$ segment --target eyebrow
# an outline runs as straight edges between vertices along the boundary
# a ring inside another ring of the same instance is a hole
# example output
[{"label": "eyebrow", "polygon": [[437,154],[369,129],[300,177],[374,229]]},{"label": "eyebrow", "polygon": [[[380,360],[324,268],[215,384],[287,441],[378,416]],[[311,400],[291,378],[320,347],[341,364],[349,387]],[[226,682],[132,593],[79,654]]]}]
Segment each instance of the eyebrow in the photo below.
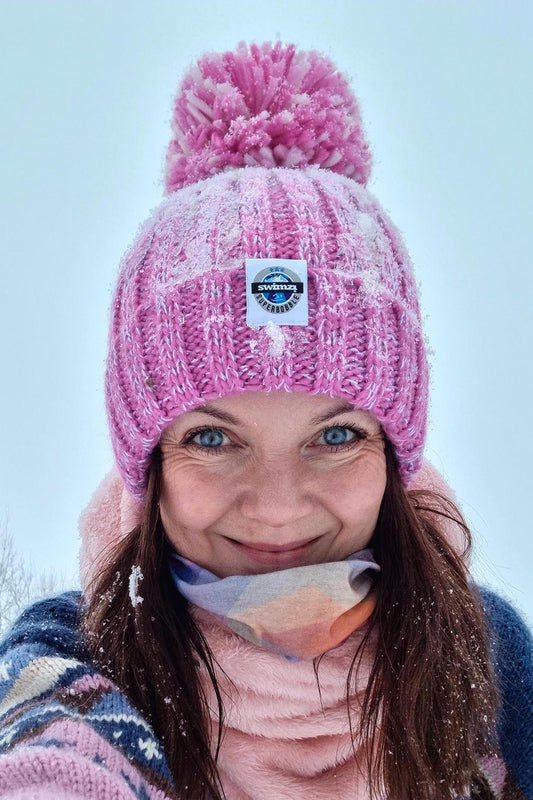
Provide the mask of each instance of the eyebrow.
[{"label": "eyebrow", "polygon": [[346,413],[354,411],[355,407],[347,401],[343,401],[331,410],[321,415],[316,416],[311,419],[312,424],[317,425],[325,422],[343,413]]},{"label": "eyebrow", "polygon": [[229,413],[217,410],[207,404],[194,410],[195,413],[204,413],[225,422],[236,425],[240,424],[239,420]]},{"label": "eyebrow", "polygon": [[[352,412],[355,407],[346,401],[342,402],[326,413],[313,417],[311,422],[314,426],[325,422],[343,413]],[[203,406],[193,410],[197,413],[203,413],[230,424],[239,425],[240,421],[229,413],[212,408],[209,404]]]}]

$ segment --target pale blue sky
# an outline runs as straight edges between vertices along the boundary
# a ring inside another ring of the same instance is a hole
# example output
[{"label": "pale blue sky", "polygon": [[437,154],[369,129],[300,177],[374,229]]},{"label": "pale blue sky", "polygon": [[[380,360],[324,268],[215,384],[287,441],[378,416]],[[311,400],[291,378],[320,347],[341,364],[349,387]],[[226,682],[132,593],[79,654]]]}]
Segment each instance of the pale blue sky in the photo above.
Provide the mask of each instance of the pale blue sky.
[{"label": "pale blue sky", "polygon": [[533,557],[530,512],[533,489],[531,398],[533,392],[531,278],[533,95],[533,5],[530,0],[439,2],[278,1],[182,2],[0,0],[2,292],[1,337],[3,353],[1,412],[4,454],[0,484],[0,511],[22,552],[37,567],[53,567],[75,577],[78,544],[75,520],[111,463],[102,392],[109,303],[118,263],[141,221],[161,197],[160,180],[173,92],[184,69],[203,51],[232,47],[240,40],[282,39],[326,52],[353,80],[376,159],[371,187],[405,235],[421,286],[427,336],[433,350],[432,405],[427,454],[454,489],[476,536],[475,574],[515,600],[533,622],[533,592],[529,572]]}]

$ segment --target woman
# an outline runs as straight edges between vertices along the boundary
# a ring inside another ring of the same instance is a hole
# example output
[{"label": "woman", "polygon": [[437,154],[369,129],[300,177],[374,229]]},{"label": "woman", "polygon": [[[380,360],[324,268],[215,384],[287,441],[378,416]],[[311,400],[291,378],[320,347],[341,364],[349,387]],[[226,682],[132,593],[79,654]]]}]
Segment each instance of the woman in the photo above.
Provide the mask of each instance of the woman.
[{"label": "woman", "polygon": [[533,651],[530,634],[514,611],[501,599],[475,586],[468,576],[469,531],[439,479],[423,461],[429,379],[416,286],[407,252],[394,226],[366,188],[371,159],[355,100],[344,78],[321,56],[276,44],[203,57],[187,74],[177,95],[167,165],[168,196],[143,226],[122,264],[113,305],[106,377],[107,409],[118,471],[105,480],[81,519],[83,595],[69,594],[28,609],[3,645],[0,788],[9,797],[270,798],[533,798]]}]

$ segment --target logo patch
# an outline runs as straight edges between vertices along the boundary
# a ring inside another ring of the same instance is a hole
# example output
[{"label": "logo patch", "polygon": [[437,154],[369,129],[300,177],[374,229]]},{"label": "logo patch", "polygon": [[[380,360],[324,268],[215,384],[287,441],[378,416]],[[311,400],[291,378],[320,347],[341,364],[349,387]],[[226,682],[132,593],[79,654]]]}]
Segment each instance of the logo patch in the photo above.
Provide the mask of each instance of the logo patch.
[{"label": "logo patch", "polygon": [[308,325],[307,264],[305,260],[280,259],[246,259],[246,281],[247,325],[266,325],[270,320],[279,325]]}]

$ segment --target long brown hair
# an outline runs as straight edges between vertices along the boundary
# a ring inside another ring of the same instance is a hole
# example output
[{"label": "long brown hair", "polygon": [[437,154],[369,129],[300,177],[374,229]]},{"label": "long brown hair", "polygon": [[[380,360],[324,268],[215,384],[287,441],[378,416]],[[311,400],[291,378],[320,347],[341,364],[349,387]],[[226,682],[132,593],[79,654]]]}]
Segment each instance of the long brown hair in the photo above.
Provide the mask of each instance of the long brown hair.
[{"label": "long brown hair", "polygon": [[[490,662],[480,599],[469,579],[465,561],[471,547],[471,536],[456,506],[435,492],[406,491],[400,481],[392,449],[386,441],[387,484],[376,529],[371,544],[381,569],[378,587],[378,602],[366,635],[354,656],[346,687],[349,718],[358,664],[372,636],[378,640],[361,713],[361,728],[352,731],[353,740],[368,742],[368,777],[371,795],[382,793],[392,800],[448,800],[482,784],[477,759],[492,752],[498,698]],[[84,627],[93,658],[103,672],[115,681],[152,725],[163,744],[175,784],[166,793],[181,800],[224,797],[216,765],[221,735],[213,742],[209,712],[197,669],[201,663],[213,684],[218,703],[219,732],[223,730],[224,710],[215,675],[215,660],[183,597],[175,589],[168,567],[169,547],[158,515],[161,483],[161,453],[158,447],[153,453],[143,517],[140,524],[108,554],[106,564],[91,586]],[[453,520],[465,533],[465,553],[456,554],[443,531],[445,518]],[[142,602],[132,604],[129,580],[134,566],[142,577]]]}]

